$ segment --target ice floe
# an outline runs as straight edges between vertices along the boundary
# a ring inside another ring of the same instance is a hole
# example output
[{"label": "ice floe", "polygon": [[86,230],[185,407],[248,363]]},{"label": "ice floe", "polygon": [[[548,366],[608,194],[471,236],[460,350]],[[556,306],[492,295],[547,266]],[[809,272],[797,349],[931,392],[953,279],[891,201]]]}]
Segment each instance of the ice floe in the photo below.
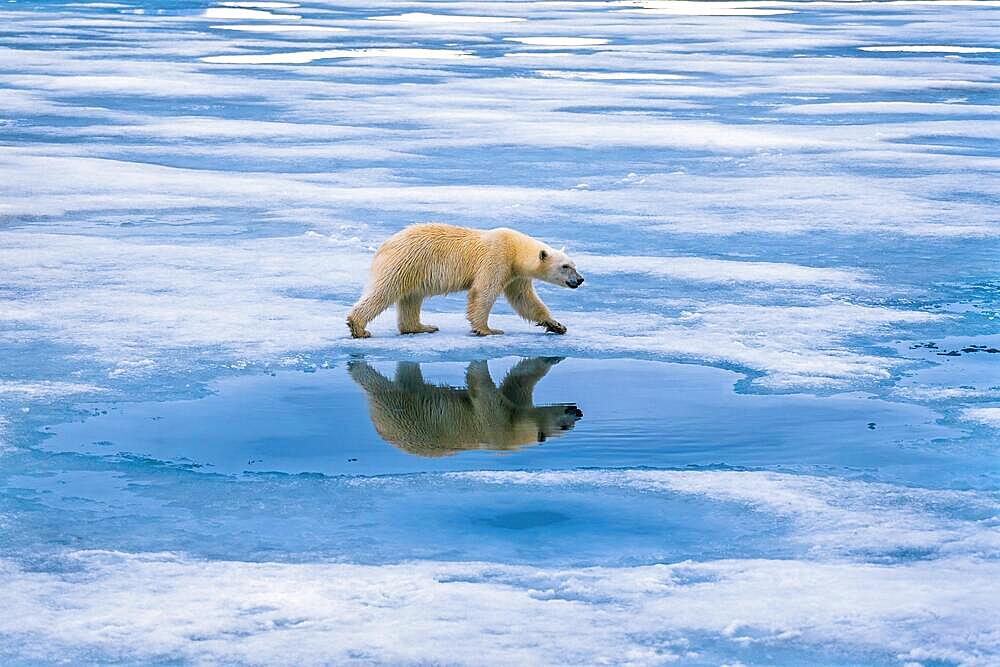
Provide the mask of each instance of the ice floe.
[{"label": "ice floe", "polygon": [[235,7],[265,9],[281,9],[296,8],[301,4],[277,1],[259,0],[261,1],[238,1],[220,2],[219,5],[226,7]]},{"label": "ice floe", "polygon": [[425,661],[483,665],[536,664],[577,664],[594,660],[644,665],[706,659],[721,664],[760,648],[796,651],[806,663],[834,645],[848,663],[856,656],[935,661],[984,667],[996,660],[997,632],[990,620],[1000,612],[992,587],[1000,568],[995,561],[955,558],[891,567],[873,564],[787,560],[730,560],[615,568],[536,568],[494,563],[409,562],[385,567],[324,563],[286,564],[195,560],[172,554],[72,553],[73,571],[65,573],[32,571],[7,561],[0,568],[8,609],[0,623],[6,653],[34,661],[52,661],[74,655],[87,660],[242,662],[285,664],[354,660],[360,654],[369,662],[391,664]]},{"label": "ice floe", "polygon": [[994,105],[939,103],[926,103],[895,101],[884,101],[880,102],[855,102],[800,104],[783,106],[775,110],[780,113],[811,115],[836,114],[901,114],[962,116],[971,115],[996,116],[1000,112],[1000,106]]},{"label": "ice floe", "polygon": [[474,58],[474,54],[468,51],[437,49],[405,48],[372,48],[368,49],[332,49],[316,51],[306,51],[260,54],[207,56],[201,59],[205,62],[220,64],[304,64],[320,60],[354,58],[388,58],[426,60],[448,60]]},{"label": "ice floe", "polygon": [[[277,14],[261,9],[250,9],[243,5],[237,6],[210,7],[203,12],[204,17],[216,19],[257,20],[294,20],[301,19],[301,16],[292,14]],[[295,6],[285,3],[279,3],[283,6]]]},{"label": "ice floe", "polygon": [[557,36],[540,36],[536,37],[511,37],[505,38],[505,41],[514,42],[529,46],[551,48],[584,47],[598,46],[606,44],[610,41],[603,38],[565,37]]},{"label": "ice floe", "polygon": [[967,408],[962,413],[963,419],[979,423],[993,428],[1000,429],[1000,407],[980,407],[976,408]]},{"label": "ice floe", "polygon": [[857,287],[867,283],[865,273],[841,269],[828,269],[777,263],[724,260],[692,257],[607,256],[579,254],[573,256],[581,269],[599,274],[629,273],[645,274],[678,279],[717,283],[740,282],[752,282],[766,284],[793,284],[832,287]]},{"label": "ice floe", "polygon": [[[321,235],[241,242],[222,249],[213,245],[178,246],[60,236],[47,237],[43,252],[25,253],[20,249],[38,242],[39,236],[27,233],[19,239],[12,236],[0,260],[24,286],[44,291],[29,303],[12,304],[5,317],[38,328],[58,340],[97,349],[109,361],[179,348],[193,351],[221,347],[241,356],[263,360],[297,349],[333,348],[345,351],[419,350],[426,339],[397,339],[388,316],[374,322],[375,339],[349,344],[343,318],[362,286],[370,255],[361,239],[324,239]],[[679,316],[645,315],[643,329],[624,333],[608,312],[567,311],[562,317],[575,334],[559,344],[564,351],[650,354],[734,363],[769,373],[757,381],[766,386],[832,386],[883,379],[902,361],[852,351],[841,342],[849,336],[882,332],[894,324],[929,322],[941,317],[928,313],[864,306],[827,300],[806,307],[680,302],[684,310]],[[458,310],[436,316],[443,331],[434,338],[435,351],[537,351],[553,345],[548,337],[531,334],[529,327],[508,316],[496,315],[512,335],[487,342],[465,336],[467,325]],[[656,258],[644,269],[695,281],[752,280],[739,262],[688,261],[673,269]],[[861,276],[815,268],[769,266],[776,281],[838,281],[853,286]],[[67,254],[84,249],[88,262],[72,262]],[[621,270],[622,262],[612,260],[607,268]],[[326,301],[307,294],[326,293]]]},{"label": "ice floe", "polygon": [[21,398],[48,398],[74,395],[100,393],[106,391],[105,388],[88,384],[58,381],[20,382],[0,380],[0,400],[10,397]]},{"label": "ice floe", "polygon": [[422,24],[497,24],[527,21],[522,17],[492,16],[480,16],[456,14],[436,14],[420,12],[411,12],[402,14],[369,17],[369,20],[399,23]]},{"label": "ice floe", "polygon": [[620,11],[653,14],[692,16],[776,16],[797,13],[794,9],[789,8],[793,3],[753,2],[727,2],[723,1],[703,2],[695,2],[688,0],[623,0],[613,4],[627,8]]},{"label": "ice floe", "polygon": [[689,76],[668,73],[633,71],[629,72],[588,71],[567,70],[539,70],[535,72],[540,76],[547,78],[574,79],[602,81],[617,81],[621,80],[628,81],[634,80],[641,81],[670,81],[688,79]]},{"label": "ice floe", "polygon": [[209,26],[213,29],[260,33],[337,33],[348,32],[349,29],[341,27],[304,24],[293,24],[289,25],[275,24],[222,24]]},{"label": "ice floe", "polygon": [[1000,53],[1000,48],[986,47],[953,46],[939,45],[897,45],[895,46],[869,46],[859,47],[861,51],[878,52],[923,53],[968,54],[991,53]]}]

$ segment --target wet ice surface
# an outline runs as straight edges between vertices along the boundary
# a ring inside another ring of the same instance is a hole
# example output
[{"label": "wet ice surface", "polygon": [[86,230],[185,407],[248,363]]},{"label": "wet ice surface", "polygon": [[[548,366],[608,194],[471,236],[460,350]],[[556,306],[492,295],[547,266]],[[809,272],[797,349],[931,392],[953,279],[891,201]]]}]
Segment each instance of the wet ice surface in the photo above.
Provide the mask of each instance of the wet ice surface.
[{"label": "wet ice surface", "polygon": [[[997,663],[998,443],[1000,416],[998,165],[997,2],[844,2],[388,3],[42,3],[4,3],[0,50],[0,582],[5,590],[0,653],[5,662],[480,664],[783,664],[988,665]],[[401,225],[432,219],[481,227],[511,225],[571,251],[588,280],[583,290],[539,290],[570,335],[546,337],[499,305],[492,320],[508,335],[483,340],[467,336],[460,297],[430,300],[424,320],[442,327],[436,335],[398,338],[389,313],[373,324],[374,339],[352,342],[343,323],[375,247]],[[531,391],[502,379],[519,366],[523,377],[546,370]]]}]

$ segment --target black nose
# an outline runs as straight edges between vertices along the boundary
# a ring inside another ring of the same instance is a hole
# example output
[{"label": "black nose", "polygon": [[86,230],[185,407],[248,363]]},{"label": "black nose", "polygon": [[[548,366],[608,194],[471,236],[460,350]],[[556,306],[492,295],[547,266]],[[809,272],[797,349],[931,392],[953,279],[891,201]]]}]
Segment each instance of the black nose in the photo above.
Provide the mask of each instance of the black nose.
[{"label": "black nose", "polygon": [[584,279],[581,275],[577,280],[577,285],[579,285],[583,283],[584,281]]}]

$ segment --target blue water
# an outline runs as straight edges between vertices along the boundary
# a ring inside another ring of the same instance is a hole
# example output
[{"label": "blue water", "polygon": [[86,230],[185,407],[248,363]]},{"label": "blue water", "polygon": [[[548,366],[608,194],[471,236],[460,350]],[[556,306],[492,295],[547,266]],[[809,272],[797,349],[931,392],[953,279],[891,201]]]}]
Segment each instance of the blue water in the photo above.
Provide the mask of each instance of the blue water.
[{"label": "blue water", "polygon": [[[0,659],[6,664],[261,664],[998,665],[1000,558],[1000,230],[999,11],[993,4],[896,2],[350,3],[15,2],[0,7],[0,586]],[[428,300],[423,321],[441,326],[437,334],[398,337],[392,312],[373,322],[371,340],[350,340],[343,319],[361,290],[374,248],[403,225],[426,220],[515,228],[567,249],[588,281],[581,290],[538,289],[568,335],[547,336],[498,303],[490,322],[508,333],[487,339],[468,336],[461,295]]]},{"label": "blue water", "polygon": [[451,413],[441,414],[440,400],[468,417],[487,406],[470,397],[465,377],[487,362],[417,364],[421,379],[409,382],[413,362],[363,362],[307,373],[284,371],[278,374],[242,376],[218,382],[208,397],[181,401],[88,405],[94,417],[48,429],[43,451],[145,457],[213,473],[320,473],[327,476],[404,474],[437,471],[655,467],[674,468],[712,464],[765,468],[831,466],[864,470],[887,481],[910,483],[935,470],[924,482],[942,484],[946,467],[953,466],[953,475],[968,474],[970,463],[951,442],[964,440],[965,430],[937,423],[940,415],[927,407],[883,400],[867,393],[818,398],[805,394],[775,396],[732,392],[738,373],[700,366],[640,361],[533,358],[493,360],[496,385],[512,367],[542,369],[531,408],[497,407],[497,426],[512,436],[506,441],[466,429],[464,441]]}]

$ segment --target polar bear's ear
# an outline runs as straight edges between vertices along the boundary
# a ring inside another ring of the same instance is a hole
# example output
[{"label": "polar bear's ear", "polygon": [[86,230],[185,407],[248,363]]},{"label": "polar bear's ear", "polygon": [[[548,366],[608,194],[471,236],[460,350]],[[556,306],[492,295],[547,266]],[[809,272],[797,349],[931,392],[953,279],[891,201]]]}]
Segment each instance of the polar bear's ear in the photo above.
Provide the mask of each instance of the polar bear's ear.
[{"label": "polar bear's ear", "polygon": [[565,253],[565,246],[562,246],[559,251],[561,253]]},{"label": "polar bear's ear", "polygon": [[544,261],[547,259],[548,255],[547,251],[545,249],[541,249],[539,253],[539,260]]}]

